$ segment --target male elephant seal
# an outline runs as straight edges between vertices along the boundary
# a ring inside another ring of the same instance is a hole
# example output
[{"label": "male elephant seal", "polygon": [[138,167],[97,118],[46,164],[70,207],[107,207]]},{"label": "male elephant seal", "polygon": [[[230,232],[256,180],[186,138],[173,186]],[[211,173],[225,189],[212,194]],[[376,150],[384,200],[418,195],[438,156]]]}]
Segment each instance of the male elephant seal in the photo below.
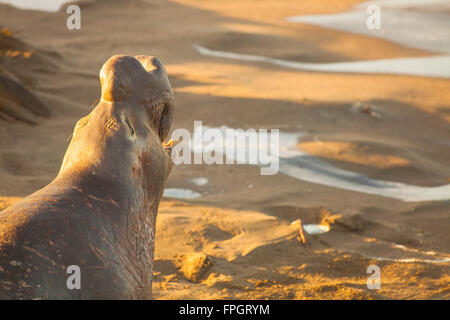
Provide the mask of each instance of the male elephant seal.
[{"label": "male elephant seal", "polygon": [[[146,299],[151,297],[156,215],[165,182],[171,169],[170,148],[164,142],[170,127],[173,109],[173,94],[163,65],[157,58],[146,56],[133,57],[117,55],[110,58],[103,66],[100,72],[100,79],[102,87],[101,100],[89,115],[78,121],[58,175],[50,184],[0,213],[0,298],[7,299]],[[81,274],[81,288],[77,289],[77,274]]]}]

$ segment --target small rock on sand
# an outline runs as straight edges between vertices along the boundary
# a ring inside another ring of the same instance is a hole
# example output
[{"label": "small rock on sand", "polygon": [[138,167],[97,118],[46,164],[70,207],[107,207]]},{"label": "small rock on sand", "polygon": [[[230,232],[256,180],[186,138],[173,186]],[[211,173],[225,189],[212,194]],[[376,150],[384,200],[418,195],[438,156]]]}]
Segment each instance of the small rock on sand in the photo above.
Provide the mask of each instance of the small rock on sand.
[{"label": "small rock on sand", "polygon": [[212,265],[212,261],[210,257],[203,253],[192,253],[181,257],[176,263],[182,275],[188,280],[194,282],[198,282],[202,277],[209,269]]}]

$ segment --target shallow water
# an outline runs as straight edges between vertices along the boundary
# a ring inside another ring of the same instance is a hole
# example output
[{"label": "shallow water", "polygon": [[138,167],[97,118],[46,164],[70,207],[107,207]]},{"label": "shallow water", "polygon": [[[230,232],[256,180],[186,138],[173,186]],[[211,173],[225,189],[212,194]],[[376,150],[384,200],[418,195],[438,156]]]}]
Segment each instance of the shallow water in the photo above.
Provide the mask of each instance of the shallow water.
[{"label": "shallow water", "polygon": [[[391,0],[387,1],[384,0],[380,1],[369,1],[357,5],[349,12],[332,14],[312,15],[295,16],[286,18],[286,20],[291,22],[312,24],[337,30],[361,34],[373,37],[377,37],[404,45],[410,47],[443,53],[450,53],[450,15],[448,14],[450,7],[450,2],[443,0]],[[377,30],[370,30],[366,25],[366,21],[368,17],[366,10],[370,5],[376,5],[380,8],[381,28]]]},{"label": "shallow water", "polygon": [[313,235],[316,234],[320,234],[328,232],[331,229],[329,228],[331,227],[322,225],[314,224],[305,224],[304,226],[303,224],[303,229],[309,234]]},{"label": "shallow water", "polygon": [[5,4],[9,4],[20,9],[38,10],[45,11],[54,12],[58,11],[62,4],[63,4],[72,0],[0,0],[0,3]]},{"label": "shallow water", "polygon": [[[391,198],[401,200],[406,202],[450,200],[450,184],[434,187],[424,187],[396,182],[372,179],[362,174],[338,168],[325,162],[298,149],[297,145],[299,137],[303,135],[302,133],[288,133],[279,131],[279,150],[278,154],[272,154],[267,150],[271,150],[270,145],[258,144],[247,146],[247,152],[258,152],[258,154],[265,153],[273,162],[279,156],[279,172],[300,180],[332,187]],[[200,153],[207,147],[218,151],[223,150],[222,154],[225,154],[227,144],[227,140],[218,141],[214,140],[206,142],[199,139],[201,132],[211,128],[204,126],[194,132],[194,138],[192,139],[190,148],[195,153]],[[225,138],[226,130],[231,128],[223,126],[216,128],[212,128],[220,131]],[[258,162],[259,167],[263,167],[267,165]],[[235,164],[237,158],[231,157]],[[266,179],[270,179],[269,175]]]},{"label": "shallow water", "polygon": [[194,184],[198,186],[203,186],[207,184],[208,183],[208,179],[204,177],[200,177],[196,178],[192,178],[190,181]]},{"label": "shallow water", "polygon": [[197,198],[202,196],[201,194],[189,189],[175,188],[165,188],[164,191],[163,196],[166,197],[182,199],[190,199]]},{"label": "shallow water", "polygon": [[401,58],[363,61],[328,63],[307,63],[291,61],[255,55],[240,54],[213,50],[194,44],[194,48],[202,55],[245,61],[269,63],[292,69],[301,70],[340,73],[373,73],[396,74],[450,78],[450,55],[413,58]]},{"label": "shallow water", "polygon": [[[194,44],[194,48],[202,55],[245,61],[262,62],[269,63],[292,69],[327,72],[354,73],[374,73],[397,74],[450,78],[450,19],[450,1],[442,0],[397,0],[391,1],[379,0],[366,2],[356,5],[351,12],[332,14],[295,16],[286,18],[289,22],[313,24],[328,28],[380,38],[406,46],[446,54],[441,56],[436,56],[413,58],[406,58],[330,63],[307,63],[278,59],[256,55],[240,54],[214,50]],[[369,5],[376,5],[380,7],[381,17],[381,28],[377,30],[370,30],[366,25],[367,16],[366,10]]]},{"label": "shallow water", "polygon": [[433,259],[411,258],[395,258],[381,257],[377,257],[365,255],[362,256],[367,257],[365,258],[381,261],[397,262],[402,263],[424,263],[439,264],[443,263],[444,264],[450,263],[450,258],[437,259]]}]

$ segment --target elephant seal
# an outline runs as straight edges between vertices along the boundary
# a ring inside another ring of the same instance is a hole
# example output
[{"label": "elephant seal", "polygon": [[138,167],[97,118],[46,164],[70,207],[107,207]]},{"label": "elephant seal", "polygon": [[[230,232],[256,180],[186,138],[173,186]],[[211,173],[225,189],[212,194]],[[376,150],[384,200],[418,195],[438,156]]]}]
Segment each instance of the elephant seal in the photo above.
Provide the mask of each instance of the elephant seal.
[{"label": "elephant seal", "polygon": [[173,93],[163,65],[156,57],[116,55],[110,58],[100,70],[101,99],[91,113],[77,122],[60,170],[57,176],[50,184],[0,213],[0,299],[151,299],[152,277],[156,217],[165,182],[171,169],[170,148],[164,142],[169,131],[173,110]]}]

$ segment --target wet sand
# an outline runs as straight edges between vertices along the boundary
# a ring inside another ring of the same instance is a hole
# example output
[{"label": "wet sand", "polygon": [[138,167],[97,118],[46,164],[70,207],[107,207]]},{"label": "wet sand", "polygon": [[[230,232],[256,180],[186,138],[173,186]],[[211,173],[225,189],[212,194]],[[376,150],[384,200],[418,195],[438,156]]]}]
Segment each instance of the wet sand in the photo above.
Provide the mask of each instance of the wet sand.
[{"label": "wet sand", "polygon": [[[247,61],[202,55],[194,48],[194,44],[216,51],[258,56],[306,64],[320,64],[393,59],[422,58],[437,55],[432,51],[410,47],[383,39],[285,20],[289,16],[337,13],[351,10],[359,1],[309,1],[293,2],[242,0],[237,2],[179,0],[169,2],[151,1],[98,1],[82,8],[82,30],[66,30],[64,12],[27,11],[0,4],[1,27],[7,27],[13,36],[27,44],[30,55],[20,54],[25,48],[15,48],[18,54],[1,55],[0,64],[31,89],[51,110],[52,118],[38,118],[38,126],[0,121],[0,209],[48,184],[57,174],[75,122],[90,111],[99,94],[98,71],[105,60],[114,54],[145,54],[159,56],[166,65],[175,94],[176,106],[173,128],[186,128],[192,132],[194,120],[201,120],[206,127],[272,128],[298,136],[296,149],[328,166],[377,180],[427,188],[446,186],[450,181],[450,80],[442,77],[378,73],[348,73],[291,69],[261,61]],[[155,299],[242,299],[448,299],[450,295],[450,242],[449,229],[450,201],[445,199],[433,201],[408,201],[293,177],[282,172],[272,176],[260,176],[260,167],[249,165],[183,165],[175,167],[167,183],[168,190],[186,189],[202,195],[181,200],[166,198],[161,204],[157,225],[154,295]],[[381,268],[381,290],[367,289],[367,267],[374,264]],[[306,246],[301,243],[298,219],[306,226]],[[367,105],[378,117],[360,107]],[[315,233],[318,224],[327,232]]]}]

